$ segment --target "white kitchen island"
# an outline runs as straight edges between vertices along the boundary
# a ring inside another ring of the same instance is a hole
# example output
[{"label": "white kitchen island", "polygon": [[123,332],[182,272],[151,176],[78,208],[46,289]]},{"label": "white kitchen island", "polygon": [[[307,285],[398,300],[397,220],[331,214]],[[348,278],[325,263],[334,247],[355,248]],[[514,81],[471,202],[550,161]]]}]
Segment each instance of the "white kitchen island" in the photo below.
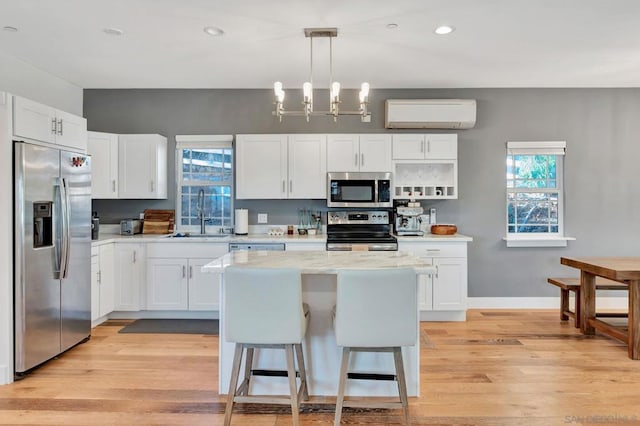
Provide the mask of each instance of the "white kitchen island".
[{"label": "white kitchen island", "polygon": [[[370,252],[306,251],[302,252],[254,251],[234,251],[202,267],[204,272],[222,273],[220,290],[219,393],[224,394],[228,392],[234,345],[225,340],[224,273],[224,269],[229,266],[244,266],[254,268],[299,268],[302,274],[303,300],[310,305],[311,316],[303,348],[307,370],[309,394],[317,396],[337,395],[341,350],[336,344],[332,324],[331,311],[336,302],[336,273],[342,269],[414,268],[417,274],[433,274],[436,270],[429,262],[405,252]],[[350,369],[365,372],[394,372],[393,357],[386,353],[357,353],[352,356]],[[350,380],[345,393],[351,396],[397,396],[397,387],[394,381],[376,381]],[[408,396],[419,396],[419,334],[413,347],[403,347],[403,353]],[[289,390],[287,378],[253,377],[251,392],[255,394],[287,394]],[[285,369],[284,351],[262,349],[254,359],[254,369]],[[416,323],[420,319],[416,306]]]}]

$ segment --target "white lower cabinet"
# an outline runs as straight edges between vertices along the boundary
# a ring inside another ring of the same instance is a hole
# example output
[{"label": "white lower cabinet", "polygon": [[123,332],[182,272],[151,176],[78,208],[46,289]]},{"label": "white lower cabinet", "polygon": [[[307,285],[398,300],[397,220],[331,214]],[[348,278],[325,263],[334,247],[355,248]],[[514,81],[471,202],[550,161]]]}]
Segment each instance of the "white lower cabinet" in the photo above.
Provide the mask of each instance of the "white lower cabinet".
[{"label": "white lower cabinet", "polygon": [[99,318],[100,302],[100,296],[99,277],[100,271],[99,264],[98,247],[92,247],[91,254],[91,259],[90,263],[91,267],[91,318],[92,322]]},{"label": "white lower cabinet", "polygon": [[219,286],[220,274],[201,273],[201,267],[228,252],[228,243],[149,243],[147,247],[147,267],[146,310],[178,310],[201,311],[219,311]]},{"label": "white lower cabinet", "polygon": [[[466,311],[467,303],[467,251],[466,242],[444,242],[440,243],[424,242],[413,242],[399,241],[399,250],[409,252],[424,259],[437,268],[436,273],[431,275],[421,275],[419,279],[418,302],[420,311]],[[442,317],[438,319],[447,319],[447,317]],[[457,319],[453,317],[448,319]]]},{"label": "white lower cabinet", "polygon": [[436,266],[437,270],[436,274],[431,276],[424,275],[420,277],[419,298],[419,302],[420,310],[466,310],[466,259],[456,258],[430,258],[432,265]]},{"label": "white lower cabinet", "polygon": [[115,261],[114,273],[115,283],[115,303],[114,310],[119,311],[138,311],[145,308],[142,302],[145,299],[141,296],[145,294],[146,270],[145,244],[124,242],[122,243],[116,243],[114,253]]},{"label": "white lower cabinet", "polygon": [[115,283],[114,276],[115,269],[114,260],[114,244],[107,244],[102,246],[92,247],[91,258],[91,283],[92,289],[91,296],[91,316],[92,322],[104,317],[111,313],[114,309],[114,287]]},{"label": "white lower cabinet", "polygon": [[188,280],[187,275],[188,261],[183,259],[149,258],[147,261],[147,310],[186,310],[188,307]]}]

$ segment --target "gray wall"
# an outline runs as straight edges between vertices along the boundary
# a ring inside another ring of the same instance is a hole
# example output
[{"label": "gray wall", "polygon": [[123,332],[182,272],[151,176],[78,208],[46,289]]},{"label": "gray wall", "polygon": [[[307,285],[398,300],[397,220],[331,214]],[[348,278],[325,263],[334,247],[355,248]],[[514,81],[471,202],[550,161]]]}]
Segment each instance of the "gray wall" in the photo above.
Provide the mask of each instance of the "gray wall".
[{"label": "gray wall", "polygon": [[[559,256],[567,255],[638,255],[640,223],[634,214],[640,207],[637,164],[640,157],[640,89],[453,89],[395,90],[372,90],[371,107],[373,118],[372,123],[362,123],[355,117],[341,117],[336,124],[329,118],[314,116],[309,124],[297,117],[285,118],[281,124],[271,115],[272,90],[84,90],[84,109],[90,130],[120,133],[161,133],[169,138],[169,180],[174,181],[173,148],[176,134],[303,133],[364,133],[391,132],[384,128],[384,100],[390,98],[469,98],[478,100],[478,121],[473,129],[459,131],[459,199],[422,203],[426,207],[437,207],[439,222],[457,223],[460,232],[475,238],[469,246],[469,296],[474,297],[520,297],[557,296],[557,292],[546,283],[546,276],[576,274],[559,264]],[[567,140],[567,153],[565,161],[565,234],[578,238],[566,248],[506,248],[503,239],[505,232],[505,143],[510,140]],[[280,224],[295,223],[298,207],[326,208],[320,200],[282,201],[240,201],[235,206],[250,209],[250,223],[255,223],[258,211],[268,213],[270,223]],[[136,216],[146,208],[175,208],[175,185],[169,185],[169,199],[152,201],[102,200],[94,201],[94,207],[107,222],[116,223],[120,218]],[[287,105],[297,105],[297,100],[292,96],[287,99]],[[328,96],[316,92],[316,102]],[[342,97],[347,103],[352,95],[346,92]]]}]

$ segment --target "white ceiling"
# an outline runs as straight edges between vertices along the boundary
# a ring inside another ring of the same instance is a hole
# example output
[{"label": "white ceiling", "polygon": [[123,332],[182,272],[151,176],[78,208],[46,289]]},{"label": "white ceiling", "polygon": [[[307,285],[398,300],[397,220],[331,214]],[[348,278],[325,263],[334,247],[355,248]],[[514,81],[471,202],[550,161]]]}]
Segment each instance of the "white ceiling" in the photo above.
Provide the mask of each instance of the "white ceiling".
[{"label": "white ceiling", "polygon": [[[0,0],[0,27],[10,26],[18,28],[18,32],[0,31],[0,50],[83,88],[271,88],[274,81],[281,80],[285,87],[300,87],[309,76],[309,39],[303,36],[304,27],[337,27],[339,32],[333,43],[333,77],[345,87],[356,88],[363,81],[369,81],[372,88],[493,87],[640,87],[640,1],[636,0]],[[317,87],[328,86],[328,39],[314,39],[314,82]],[[436,26],[447,23],[457,28],[450,36],[439,36],[432,33]],[[204,26],[218,26],[226,32],[223,37],[211,37],[203,32]],[[122,36],[108,36],[102,30],[113,26],[124,31]],[[398,25],[397,29],[386,29],[390,22]]]}]

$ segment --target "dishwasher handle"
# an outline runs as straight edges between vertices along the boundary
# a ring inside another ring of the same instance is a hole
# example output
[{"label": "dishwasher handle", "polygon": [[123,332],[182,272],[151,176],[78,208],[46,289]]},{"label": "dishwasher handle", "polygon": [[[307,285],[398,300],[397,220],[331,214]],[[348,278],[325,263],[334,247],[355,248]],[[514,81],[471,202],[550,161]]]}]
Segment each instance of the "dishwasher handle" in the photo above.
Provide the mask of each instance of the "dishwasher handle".
[{"label": "dishwasher handle", "polygon": [[254,251],[264,250],[271,251],[285,251],[285,243],[229,243],[229,251],[237,251],[241,250]]}]

